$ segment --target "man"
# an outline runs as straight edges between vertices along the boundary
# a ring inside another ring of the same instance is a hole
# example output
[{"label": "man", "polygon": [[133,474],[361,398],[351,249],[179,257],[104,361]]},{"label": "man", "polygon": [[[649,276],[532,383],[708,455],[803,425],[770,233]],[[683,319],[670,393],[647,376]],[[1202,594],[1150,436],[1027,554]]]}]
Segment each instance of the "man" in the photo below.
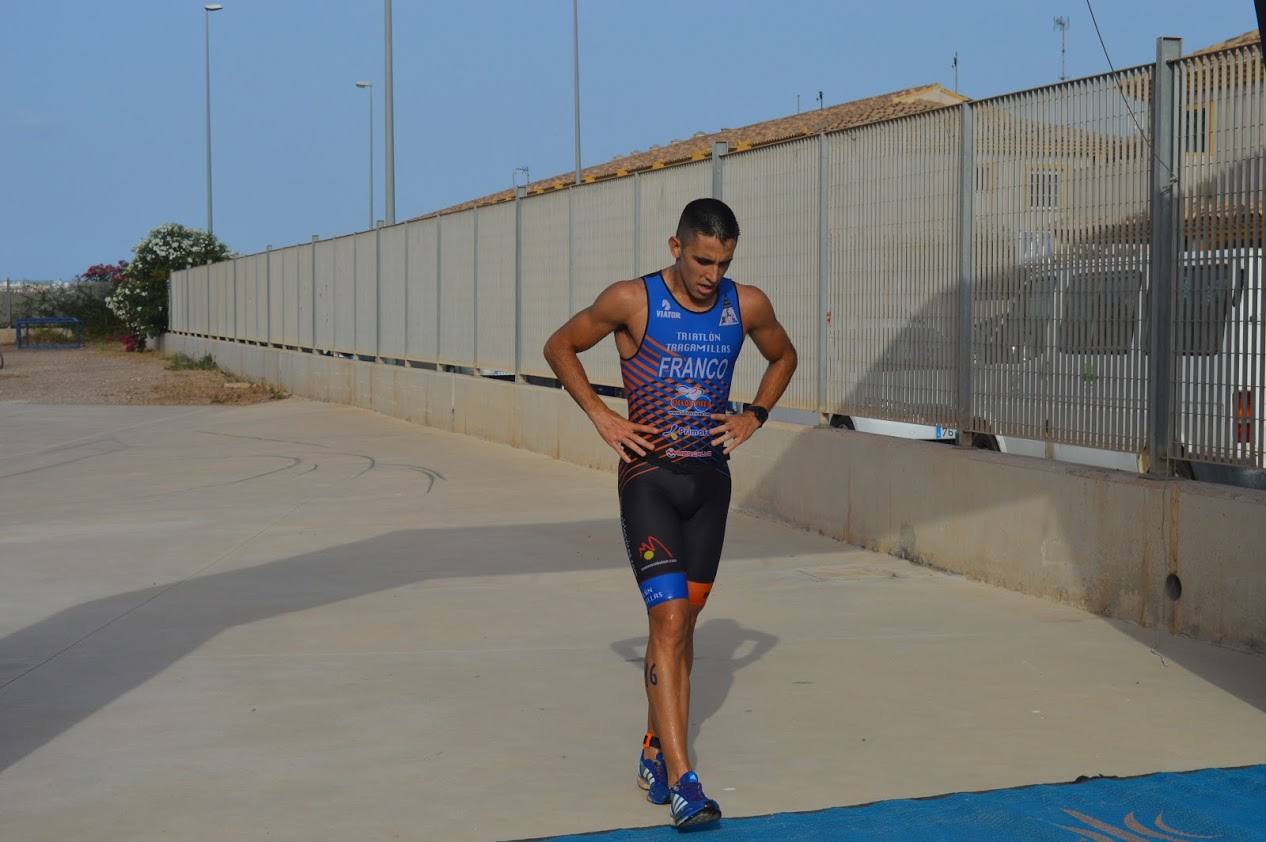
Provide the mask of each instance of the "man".
[{"label": "man", "polygon": [[[720,819],[720,807],[705,795],[690,762],[687,746],[689,688],[694,628],[717,574],[730,498],[729,455],[755,433],[785,389],[797,365],[796,352],[763,292],[724,277],[738,244],[739,226],[731,209],[718,199],[698,199],[685,206],[675,234],[668,241],[674,264],[643,278],[614,283],[552,335],[544,347],[545,356],[561,383],[591,419],[600,435],[619,455],[618,487],[625,544],[649,615],[649,640],[645,659],[644,682],[649,703],[648,726],[639,763],[638,781],[653,804],[669,804],[674,825],[691,828]],[[591,386],[577,355],[614,332],[630,416],[626,419],[608,408]],[[769,363],[753,402],[739,415],[726,414],[732,377],[742,341],[748,334]]]}]

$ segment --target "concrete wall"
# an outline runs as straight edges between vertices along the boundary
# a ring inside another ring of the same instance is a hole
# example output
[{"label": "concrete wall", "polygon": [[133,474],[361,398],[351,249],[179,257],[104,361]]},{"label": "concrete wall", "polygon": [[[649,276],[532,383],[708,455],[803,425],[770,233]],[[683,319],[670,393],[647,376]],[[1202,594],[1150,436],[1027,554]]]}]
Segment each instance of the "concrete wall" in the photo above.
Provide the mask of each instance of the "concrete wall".
[{"label": "concrete wall", "polygon": [[[1253,651],[1266,651],[1266,492],[1232,489],[1179,480],[1158,481],[1135,475],[833,429],[812,429],[771,422],[739,451],[733,463],[735,506],[869,548],[1022,592],[1065,602],[1108,616]],[[163,339],[163,350],[213,355],[224,369],[315,399],[355,405],[430,426],[527,449],[583,466],[614,471],[617,459],[564,391],[454,374],[170,334]],[[1175,600],[1166,593],[1170,573],[1181,581],[1181,597]],[[625,402],[608,400],[620,412]]]}]

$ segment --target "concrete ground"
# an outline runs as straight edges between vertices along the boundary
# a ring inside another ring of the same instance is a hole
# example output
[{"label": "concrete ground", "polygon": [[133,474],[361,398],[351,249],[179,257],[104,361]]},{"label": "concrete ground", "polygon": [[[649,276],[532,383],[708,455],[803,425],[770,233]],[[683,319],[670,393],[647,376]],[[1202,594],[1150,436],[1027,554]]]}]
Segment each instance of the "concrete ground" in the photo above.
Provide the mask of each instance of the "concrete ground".
[{"label": "concrete ground", "polygon": [[[0,403],[0,840],[255,840],[498,839],[661,823],[667,810],[646,804],[634,784],[634,763],[644,722],[640,660],[646,620],[620,543],[613,476],[359,410],[293,399],[244,407],[64,406]],[[1112,775],[1259,763],[1266,760],[1266,660],[1148,631],[912,565],[747,516],[734,515],[717,588],[699,627],[693,717],[697,766],[709,791],[732,816]]]}]

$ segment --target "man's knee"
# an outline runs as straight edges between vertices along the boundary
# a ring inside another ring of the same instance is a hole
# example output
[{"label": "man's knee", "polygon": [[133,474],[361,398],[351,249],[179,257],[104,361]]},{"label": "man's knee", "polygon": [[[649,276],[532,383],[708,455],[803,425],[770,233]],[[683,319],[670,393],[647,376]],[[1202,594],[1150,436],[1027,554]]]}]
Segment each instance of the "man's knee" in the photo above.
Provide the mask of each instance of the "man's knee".
[{"label": "man's knee", "polygon": [[685,641],[692,626],[696,612],[686,599],[674,599],[654,606],[649,613],[651,639],[666,643],[680,644]]}]

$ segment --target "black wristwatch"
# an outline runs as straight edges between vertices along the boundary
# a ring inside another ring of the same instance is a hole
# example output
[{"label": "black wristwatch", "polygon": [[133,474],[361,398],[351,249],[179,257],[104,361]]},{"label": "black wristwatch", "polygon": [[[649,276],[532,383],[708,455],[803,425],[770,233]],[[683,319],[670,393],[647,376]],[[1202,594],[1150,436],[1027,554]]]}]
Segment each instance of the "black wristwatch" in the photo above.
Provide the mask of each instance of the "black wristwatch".
[{"label": "black wristwatch", "polygon": [[753,404],[747,404],[744,411],[750,411],[755,415],[758,421],[759,425],[763,426],[768,419],[769,413],[767,409],[761,406]]}]

